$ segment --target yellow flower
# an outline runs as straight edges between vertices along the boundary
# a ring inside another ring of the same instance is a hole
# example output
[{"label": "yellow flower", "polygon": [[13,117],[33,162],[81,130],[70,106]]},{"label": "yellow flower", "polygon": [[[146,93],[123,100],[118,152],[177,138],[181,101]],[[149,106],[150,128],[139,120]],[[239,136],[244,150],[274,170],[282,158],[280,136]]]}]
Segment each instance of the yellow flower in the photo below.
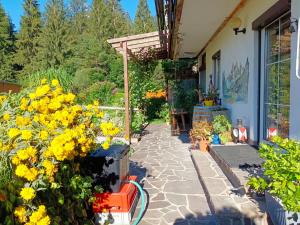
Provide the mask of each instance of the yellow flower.
[{"label": "yellow flower", "polygon": [[21,134],[22,132],[22,139],[25,140],[30,140],[32,137],[32,132],[29,130],[22,130]]},{"label": "yellow flower", "polygon": [[44,167],[46,171],[46,175],[50,177],[54,176],[55,172],[57,172],[57,168],[56,167],[51,161],[47,160],[46,159],[43,163],[43,167]]},{"label": "yellow flower", "polygon": [[103,118],[104,116],[104,112],[99,112],[96,116],[99,118]]},{"label": "yellow flower", "polygon": [[18,116],[16,118],[16,125],[21,126],[25,126],[29,124],[30,122],[30,118],[26,117]]},{"label": "yellow flower", "polygon": [[45,85],[37,87],[36,91],[35,93],[37,97],[41,97],[47,94],[50,90],[50,86],[48,85]]},{"label": "yellow flower", "polygon": [[32,158],[36,156],[37,152],[37,150],[33,147],[31,146],[26,149],[27,153],[29,156],[30,157]]},{"label": "yellow flower", "polygon": [[20,134],[20,130],[16,128],[11,128],[10,130],[9,128],[8,134],[9,138],[14,138]]},{"label": "yellow flower", "polygon": [[37,97],[35,93],[30,93],[29,96],[30,99],[33,100]]},{"label": "yellow flower", "polygon": [[5,96],[0,96],[0,105],[4,104],[2,103],[8,98]]},{"label": "yellow flower", "polygon": [[14,165],[19,165],[21,161],[20,161],[19,157],[15,155],[14,157],[13,155],[12,162]]},{"label": "yellow flower", "polygon": [[10,114],[6,113],[3,115],[3,119],[6,121],[10,120]]},{"label": "yellow flower", "polygon": [[73,102],[75,98],[75,95],[71,93],[68,93],[65,97],[65,101],[68,103]]},{"label": "yellow flower", "polygon": [[35,181],[37,176],[38,176],[39,172],[36,168],[30,168],[30,169],[25,178],[29,181]]},{"label": "yellow flower", "polygon": [[41,80],[41,83],[42,85],[47,83],[47,79],[45,78]]},{"label": "yellow flower", "polygon": [[24,177],[28,172],[29,170],[27,166],[23,164],[21,164],[16,167],[15,174],[20,177]]},{"label": "yellow flower", "polygon": [[53,79],[55,80],[51,80],[53,81],[51,82],[54,87],[60,86],[59,85],[59,81],[57,79]]},{"label": "yellow flower", "polygon": [[110,143],[107,141],[106,141],[102,143],[102,146],[104,150],[106,150],[110,147]]},{"label": "yellow flower", "polygon": [[19,206],[15,209],[14,214],[16,216],[19,221],[19,222],[24,223],[27,221],[26,213],[26,209],[24,207],[20,206]]},{"label": "yellow flower", "polygon": [[17,153],[18,158],[21,160],[27,160],[30,156],[29,157],[28,153],[26,149],[21,149],[23,150],[19,150]]},{"label": "yellow flower", "polygon": [[99,106],[99,101],[96,100],[93,102],[94,106]]},{"label": "yellow flower", "polygon": [[43,131],[40,132],[40,138],[43,140],[47,140],[48,138],[48,132],[43,130]]},{"label": "yellow flower", "polygon": [[37,210],[34,212],[32,214],[29,219],[30,219],[30,225],[49,225],[51,221],[50,222],[50,218],[46,213],[46,207],[44,205],[40,205],[42,206],[39,206],[38,210]]},{"label": "yellow flower", "polygon": [[37,224],[40,225],[50,225],[51,221],[49,216],[46,216],[40,220]]},{"label": "yellow flower", "polygon": [[20,193],[20,196],[26,201],[32,200],[36,195],[36,193],[34,189],[30,187],[25,187],[24,189],[23,187]]}]

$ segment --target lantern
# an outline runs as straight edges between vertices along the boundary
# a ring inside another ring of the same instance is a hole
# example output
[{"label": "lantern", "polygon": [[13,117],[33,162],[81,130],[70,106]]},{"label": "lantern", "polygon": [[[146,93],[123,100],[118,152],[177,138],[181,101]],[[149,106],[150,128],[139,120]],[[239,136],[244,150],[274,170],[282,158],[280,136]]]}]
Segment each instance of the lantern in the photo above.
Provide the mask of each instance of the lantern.
[{"label": "lantern", "polygon": [[267,131],[267,137],[269,140],[273,137],[278,135],[278,129],[274,127],[270,127],[272,128],[268,128]]}]

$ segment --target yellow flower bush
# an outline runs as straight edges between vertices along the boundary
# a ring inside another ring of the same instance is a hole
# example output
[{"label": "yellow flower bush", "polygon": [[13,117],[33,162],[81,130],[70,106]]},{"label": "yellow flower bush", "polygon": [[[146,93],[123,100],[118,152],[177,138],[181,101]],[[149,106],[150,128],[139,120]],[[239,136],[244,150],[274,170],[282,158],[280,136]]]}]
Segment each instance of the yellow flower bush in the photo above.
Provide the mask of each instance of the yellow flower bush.
[{"label": "yellow flower bush", "polygon": [[[86,183],[90,182],[90,178],[76,177],[77,181],[80,180],[85,183],[80,191],[84,192],[77,195],[78,187],[72,183],[68,186],[75,174],[79,169],[78,159],[85,157],[92,151],[96,149],[96,135],[101,132],[108,138],[102,143],[103,149],[108,149],[111,143],[112,139],[119,131],[111,122],[102,122],[103,114],[99,109],[99,102],[86,106],[86,107],[76,104],[76,96],[71,93],[65,93],[57,80],[50,81],[42,80],[41,85],[35,89],[31,91],[26,90],[14,98],[16,101],[9,103],[10,97],[4,96],[0,96],[0,105],[1,109],[0,114],[1,121],[0,136],[0,151],[7,153],[11,160],[14,170],[15,176],[23,182],[24,186],[20,191],[21,205],[15,208],[14,214],[20,223],[28,225],[33,225],[37,224],[41,225],[56,224],[62,224],[65,220],[62,216],[54,214],[60,212],[54,204],[59,204],[62,206],[73,203],[66,198],[72,199],[75,196],[68,195],[73,191],[81,200],[90,195],[90,192],[85,190]],[[48,215],[47,207],[50,207],[52,213]],[[43,194],[47,190],[47,195]],[[75,222],[77,218],[73,218]]]}]

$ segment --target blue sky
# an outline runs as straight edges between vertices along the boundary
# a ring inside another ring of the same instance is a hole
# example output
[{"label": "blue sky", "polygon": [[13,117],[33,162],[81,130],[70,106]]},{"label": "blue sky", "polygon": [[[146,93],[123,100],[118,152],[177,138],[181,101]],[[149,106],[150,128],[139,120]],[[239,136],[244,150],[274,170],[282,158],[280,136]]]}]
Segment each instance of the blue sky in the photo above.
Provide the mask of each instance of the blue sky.
[{"label": "blue sky", "polygon": [[[23,12],[22,6],[23,2],[23,0],[0,0],[0,2],[4,8],[5,10],[9,15],[15,25],[15,29],[17,30],[19,29],[20,19]],[[129,12],[130,17],[134,20],[134,17],[138,2],[138,0],[121,0],[121,3],[125,11]],[[154,16],[155,14],[155,5],[154,0],[148,0],[148,3],[151,11]],[[41,10],[43,11],[44,3],[45,5],[46,0],[39,0]],[[88,0],[89,3],[93,0]],[[65,0],[66,2],[69,0]]]}]

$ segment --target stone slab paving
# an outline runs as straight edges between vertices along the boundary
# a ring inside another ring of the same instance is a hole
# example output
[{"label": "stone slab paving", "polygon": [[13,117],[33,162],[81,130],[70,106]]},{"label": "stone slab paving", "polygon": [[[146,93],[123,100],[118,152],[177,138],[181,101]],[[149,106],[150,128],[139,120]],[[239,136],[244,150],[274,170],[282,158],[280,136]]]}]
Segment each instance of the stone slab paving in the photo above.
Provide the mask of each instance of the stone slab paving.
[{"label": "stone slab paving", "polygon": [[235,224],[240,225],[268,225],[267,218],[265,213],[265,206],[263,202],[258,202],[246,195],[242,196],[237,192],[223,172],[208,152],[202,152],[195,150],[191,150],[192,158],[198,173],[200,180],[202,184],[208,200],[208,202],[211,207],[212,211],[217,218],[218,224],[223,225],[231,225]]},{"label": "stone slab paving", "polygon": [[[203,189],[192,161],[189,150],[190,144],[188,143],[187,136],[170,136],[171,132],[168,126],[164,125],[151,125],[146,130],[147,134],[143,136],[140,142],[132,145],[134,152],[130,159],[131,161],[131,174],[136,174],[144,185],[144,189],[148,196],[148,206],[140,225],[192,225],[196,224],[203,225],[215,225],[215,219],[212,215]],[[136,213],[137,215],[140,206],[137,207]]]}]

